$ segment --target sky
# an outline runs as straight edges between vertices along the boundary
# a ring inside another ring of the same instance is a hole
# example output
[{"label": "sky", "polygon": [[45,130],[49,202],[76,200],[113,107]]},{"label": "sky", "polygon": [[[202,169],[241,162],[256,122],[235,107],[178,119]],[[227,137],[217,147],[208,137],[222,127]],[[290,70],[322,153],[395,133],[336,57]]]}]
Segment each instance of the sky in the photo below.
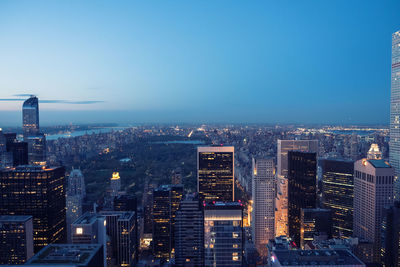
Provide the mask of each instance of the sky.
[{"label": "sky", "polygon": [[[313,1],[224,1],[36,1],[2,0],[0,4],[0,99],[17,98],[16,94],[36,94],[41,100],[100,101],[89,104],[40,103],[41,124],[49,124],[114,122],[121,123],[161,122],[312,123],[385,124],[389,122],[391,51],[391,34],[400,29],[400,0],[372,1]],[[21,125],[21,101],[0,101],[0,125]]]}]

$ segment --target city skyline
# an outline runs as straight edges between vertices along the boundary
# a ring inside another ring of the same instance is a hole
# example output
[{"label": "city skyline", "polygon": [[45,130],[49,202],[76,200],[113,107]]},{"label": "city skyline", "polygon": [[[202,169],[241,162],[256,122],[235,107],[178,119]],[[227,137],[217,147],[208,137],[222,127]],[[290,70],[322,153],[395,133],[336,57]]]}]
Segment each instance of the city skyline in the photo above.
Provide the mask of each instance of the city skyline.
[{"label": "city skyline", "polygon": [[[0,44],[0,54],[6,63],[1,65],[0,99],[16,98],[15,94],[35,94],[43,100],[62,100],[56,103],[41,103],[41,116],[44,125],[58,123],[111,122],[125,123],[140,122],[200,122],[319,123],[389,123],[389,115],[391,34],[400,29],[396,11],[400,6],[396,0],[382,3],[348,2],[323,3],[316,1],[305,3],[254,3],[250,5],[239,3],[181,3],[174,5],[121,2],[117,5],[73,2],[63,3],[8,1],[0,3],[0,23],[5,41]],[[0,123],[4,125],[18,124],[20,101],[1,101],[0,106]],[[366,114],[371,106],[380,111]],[[77,17],[72,20],[71,13]]]}]

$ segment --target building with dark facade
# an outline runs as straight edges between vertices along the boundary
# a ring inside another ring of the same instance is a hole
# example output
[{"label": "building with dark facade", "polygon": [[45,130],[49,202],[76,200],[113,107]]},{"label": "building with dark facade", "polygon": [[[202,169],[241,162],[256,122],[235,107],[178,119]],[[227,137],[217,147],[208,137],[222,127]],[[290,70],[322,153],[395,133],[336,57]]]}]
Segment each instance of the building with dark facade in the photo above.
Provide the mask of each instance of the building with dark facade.
[{"label": "building with dark facade", "polygon": [[197,168],[198,192],[201,200],[208,202],[216,201],[229,202],[234,201],[234,147],[219,147],[197,147]]},{"label": "building with dark facade", "polygon": [[316,208],[317,194],[316,184],[317,180],[316,176],[317,170],[316,153],[289,151],[288,154],[288,211],[289,235],[298,247],[300,244],[301,214],[301,209],[309,209]]},{"label": "building with dark facade", "polygon": [[301,209],[301,215],[300,246],[304,249],[304,244],[313,242],[314,238],[318,236],[322,238],[329,239],[332,237],[332,227],[331,210],[325,209],[316,208],[314,209]]},{"label": "building with dark facade", "polygon": [[353,232],[353,209],[354,187],[354,180],[353,176],[354,170],[354,163],[351,161],[325,159],[321,161],[322,171],[322,206],[332,210],[333,237],[338,238],[343,237],[348,238],[352,236]]},{"label": "building with dark facade", "polygon": [[164,259],[166,260],[170,258],[174,248],[174,226],[176,213],[183,195],[183,185],[163,185],[153,191],[153,235],[153,253],[155,257]]},{"label": "building with dark facade", "polygon": [[230,267],[237,266],[243,266],[244,259],[243,255],[244,247],[243,216],[243,206],[239,203],[235,202],[225,203],[217,202],[214,204],[207,204],[204,208],[204,260],[205,266],[222,266]]},{"label": "building with dark facade", "polygon": [[65,171],[64,167],[56,167],[52,168],[48,167],[32,166],[22,166],[9,169],[0,170],[0,209],[0,215],[31,215],[33,218],[34,242],[35,253],[48,244],[56,242],[62,242],[66,240],[66,208],[65,185]]},{"label": "building with dark facade", "polygon": [[384,214],[384,218],[382,226],[382,237],[381,235],[382,243],[382,248],[381,253],[382,265],[386,267],[394,267],[400,265],[400,202],[396,201],[393,206],[385,208]]},{"label": "building with dark facade", "polygon": [[176,213],[175,222],[175,262],[177,266],[203,266],[204,240],[203,236],[204,226],[203,220],[204,220],[202,207],[197,196],[187,195],[185,199],[181,201],[180,208]]},{"label": "building with dark facade", "polygon": [[137,246],[136,233],[137,229],[135,212],[131,211],[130,212],[120,211],[101,211],[99,214],[106,217],[106,231],[111,240],[112,253],[116,263],[118,267],[127,266],[134,266],[137,260],[136,256]]},{"label": "building with dark facade", "polygon": [[88,267],[105,267],[103,261],[103,250],[101,245],[97,244],[50,244],[41,250],[30,259],[25,265],[32,266],[58,266],[56,265],[65,266]]},{"label": "building with dark facade", "polygon": [[5,264],[16,265],[23,264],[29,259],[33,256],[33,225],[32,216],[28,216],[2,215],[0,218],[0,264]]}]

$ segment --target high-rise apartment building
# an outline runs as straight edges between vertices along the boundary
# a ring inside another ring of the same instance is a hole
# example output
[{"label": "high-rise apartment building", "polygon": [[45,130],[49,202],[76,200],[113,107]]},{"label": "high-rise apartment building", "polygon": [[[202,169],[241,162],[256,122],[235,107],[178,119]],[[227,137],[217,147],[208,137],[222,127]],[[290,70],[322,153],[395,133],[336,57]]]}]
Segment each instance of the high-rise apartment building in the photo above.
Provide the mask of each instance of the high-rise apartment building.
[{"label": "high-rise apartment building", "polygon": [[0,217],[0,264],[18,265],[23,264],[29,259],[33,256],[33,225],[32,216],[17,215],[4,215]]},{"label": "high-rise apartment building", "polygon": [[301,216],[301,209],[309,209],[316,208],[317,196],[317,192],[316,188],[317,184],[317,170],[316,153],[289,151],[288,156],[288,186],[289,184],[288,193],[288,207],[289,235],[298,247],[300,244]]},{"label": "high-rise apartment building", "polygon": [[277,191],[275,203],[275,235],[278,236],[289,236],[288,223],[288,151],[297,151],[318,153],[318,140],[277,140],[277,169],[276,182],[277,186],[276,189]]},{"label": "high-rise apartment building", "polygon": [[391,90],[390,123],[390,137],[389,150],[390,164],[394,167],[395,171],[396,178],[395,185],[395,193],[396,199],[400,199],[400,132],[400,30],[392,34],[392,50],[391,73]]},{"label": "high-rise apartment building", "polygon": [[82,215],[82,204],[86,194],[84,179],[82,172],[78,169],[73,169],[70,174],[67,181],[66,200],[66,216],[67,232],[67,236],[68,242],[71,242],[71,224]]},{"label": "high-rise apartment building", "polygon": [[128,267],[134,266],[137,260],[136,256],[137,246],[136,233],[137,229],[135,212],[113,211],[101,211],[99,214],[106,217],[106,231],[111,240],[113,258],[115,258],[117,267],[130,266]]},{"label": "high-rise apartment building", "polygon": [[87,212],[81,216],[71,224],[71,243],[76,244],[98,244],[102,245],[103,249],[103,260],[104,266],[107,266],[106,258],[107,254],[106,250],[107,248],[106,222],[105,216],[100,215]]},{"label": "high-rise apartment building", "polygon": [[274,203],[276,194],[275,191],[275,166],[273,158],[265,159],[253,159],[253,165],[252,198],[253,202],[252,223],[253,240],[256,247],[260,254],[265,253],[267,256],[266,246],[271,238],[272,240],[275,236],[274,230],[275,226],[275,207]]},{"label": "high-rise apartment building", "polygon": [[203,266],[204,246],[203,242],[204,242],[203,234],[204,228],[204,223],[203,212],[198,197],[191,195],[187,195],[185,199],[181,201],[180,208],[176,213],[175,224],[175,262],[177,266]]},{"label": "high-rise apartment building", "polygon": [[0,170],[0,209],[0,215],[31,215],[33,218],[34,242],[35,253],[48,244],[56,242],[62,242],[66,240],[66,210],[65,183],[65,171],[64,167],[59,167],[22,166],[9,169]]},{"label": "high-rise apartment building", "polygon": [[322,171],[322,203],[325,208],[332,210],[332,215],[333,237],[338,238],[344,237],[349,238],[353,235],[353,209],[354,187],[354,180],[353,176],[354,172],[354,163],[351,161],[325,159],[321,161]]},{"label": "high-rise apartment building", "polygon": [[217,202],[214,204],[206,204],[204,208],[204,256],[205,266],[217,266],[224,267],[243,266],[244,235],[243,230],[243,208],[241,204],[236,202],[224,203]]},{"label": "high-rise apartment building", "polygon": [[374,244],[373,247],[373,256],[374,262],[379,263],[380,261],[381,237],[381,231],[384,207],[389,206],[393,204],[393,186],[395,173],[394,169],[387,161],[380,159],[362,159],[354,162],[354,206],[353,229],[354,236]]},{"label": "high-rise apartment building", "polygon": [[183,185],[163,185],[153,191],[153,235],[152,233],[153,240],[153,253],[155,257],[167,260],[172,257],[174,250],[174,226],[176,213],[183,195]]},{"label": "high-rise apartment building", "polygon": [[224,147],[197,147],[197,170],[198,192],[201,200],[208,202],[216,201],[229,202],[234,201],[234,147],[230,146]]}]

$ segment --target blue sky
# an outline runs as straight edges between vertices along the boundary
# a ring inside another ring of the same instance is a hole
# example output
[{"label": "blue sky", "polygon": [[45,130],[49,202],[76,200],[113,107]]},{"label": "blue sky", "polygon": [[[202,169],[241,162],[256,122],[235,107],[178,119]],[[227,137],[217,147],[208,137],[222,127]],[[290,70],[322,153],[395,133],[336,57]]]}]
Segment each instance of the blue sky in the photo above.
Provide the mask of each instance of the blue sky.
[{"label": "blue sky", "polygon": [[[94,104],[41,104],[41,122],[47,124],[77,122],[243,122],[389,123],[391,34],[400,28],[400,1],[155,1],[0,1],[0,98],[14,98],[14,94],[33,93],[45,100],[59,99],[74,101],[100,100],[105,102]],[[0,102],[0,124],[20,124],[21,102]]]}]

